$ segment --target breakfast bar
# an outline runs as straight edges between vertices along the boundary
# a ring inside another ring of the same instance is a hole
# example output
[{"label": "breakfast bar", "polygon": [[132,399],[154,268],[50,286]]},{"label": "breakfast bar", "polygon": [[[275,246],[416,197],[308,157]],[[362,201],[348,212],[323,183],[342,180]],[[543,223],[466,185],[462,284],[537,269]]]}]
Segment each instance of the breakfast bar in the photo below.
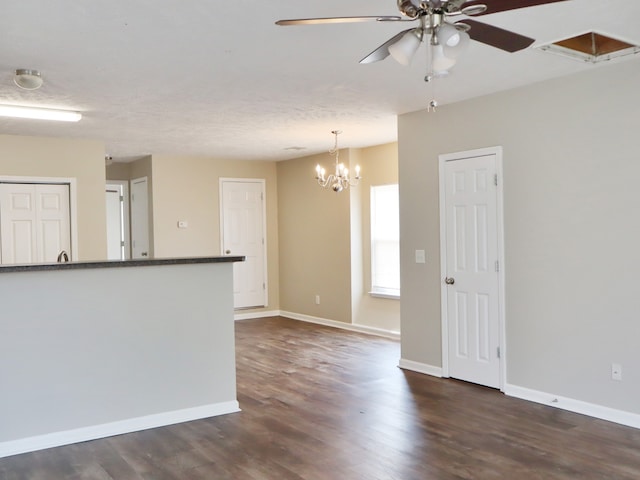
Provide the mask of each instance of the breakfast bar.
[{"label": "breakfast bar", "polygon": [[0,266],[0,457],[223,414],[237,412],[233,306],[233,262],[244,261],[244,256],[211,257]]}]

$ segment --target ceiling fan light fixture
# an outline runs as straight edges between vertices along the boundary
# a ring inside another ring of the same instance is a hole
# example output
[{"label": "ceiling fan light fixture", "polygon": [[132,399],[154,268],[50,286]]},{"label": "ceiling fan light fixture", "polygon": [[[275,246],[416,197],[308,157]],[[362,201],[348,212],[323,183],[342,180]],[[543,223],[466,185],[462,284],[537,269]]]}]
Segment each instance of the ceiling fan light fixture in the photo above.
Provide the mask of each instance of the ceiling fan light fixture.
[{"label": "ceiling fan light fixture", "polygon": [[452,25],[444,23],[438,30],[437,36],[438,42],[443,47],[443,54],[447,57],[453,59],[457,59],[460,55],[466,51],[470,42],[470,36],[463,29],[459,29]]},{"label": "ceiling fan light fixture", "polygon": [[19,87],[26,90],[35,90],[41,87],[43,83],[43,80],[41,74],[38,70],[26,69],[16,69],[14,79],[14,83]]},{"label": "ceiling fan light fixture", "polygon": [[432,51],[432,62],[431,64],[433,72],[436,76],[443,76],[447,75],[449,71],[455,64],[456,60],[445,55],[443,46],[440,44],[435,45],[431,45]]},{"label": "ceiling fan light fixture", "polygon": [[414,29],[408,32],[404,35],[395,43],[388,47],[389,54],[399,63],[404,66],[408,66],[411,62],[415,54],[421,43],[420,32]]}]

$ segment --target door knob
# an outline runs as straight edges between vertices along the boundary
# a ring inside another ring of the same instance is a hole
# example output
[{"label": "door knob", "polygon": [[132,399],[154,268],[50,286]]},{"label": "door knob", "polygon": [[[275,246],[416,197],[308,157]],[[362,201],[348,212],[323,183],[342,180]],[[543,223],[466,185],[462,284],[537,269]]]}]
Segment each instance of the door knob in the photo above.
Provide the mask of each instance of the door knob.
[{"label": "door knob", "polygon": [[147,257],[148,256],[148,252],[141,252],[141,256],[143,257]]},{"label": "door knob", "polygon": [[225,253],[226,254],[231,254],[231,251],[230,250],[226,250]]},{"label": "door knob", "polygon": [[455,279],[452,277],[446,277],[445,279],[445,283],[448,285],[453,285],[455,283]]}]

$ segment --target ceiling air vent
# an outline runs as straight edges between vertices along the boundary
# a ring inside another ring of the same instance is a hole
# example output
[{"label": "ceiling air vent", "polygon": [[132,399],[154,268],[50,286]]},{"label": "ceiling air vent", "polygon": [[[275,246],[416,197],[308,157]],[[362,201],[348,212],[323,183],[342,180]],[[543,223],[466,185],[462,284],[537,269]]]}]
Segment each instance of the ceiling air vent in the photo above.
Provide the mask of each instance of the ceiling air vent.
[{"label": "ceiling air vent", "polygon": [[541,51],[557,54],[585,62],[596,63],[613,59],[614,58],[640,53],[640,46],[631,44],[621,40],[615,39],[606,35],[594,32],[589,32],[584,34],[561,40],[538,47]]}]

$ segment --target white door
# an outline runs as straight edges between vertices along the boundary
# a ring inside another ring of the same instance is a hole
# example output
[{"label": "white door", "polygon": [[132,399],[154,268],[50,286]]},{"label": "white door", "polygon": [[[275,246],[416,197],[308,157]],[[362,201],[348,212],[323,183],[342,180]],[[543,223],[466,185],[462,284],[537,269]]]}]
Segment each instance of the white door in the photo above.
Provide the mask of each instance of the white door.
[{"label": "white door", "polygon": [[5,183],[0,185],[0,255],[2,264],[13,264],[55,262],[63,250],[71,259],[70,205],[69,185],[59,184],[17,184]]},{"label": "white door", "polygon": [[497,180],[497,153],[483,151],[469,152],[461,156],[441,156],[441,180],[444,194],[442,228],[443,272],[443,336],[448,340],[443,346],[448,355],[446,361],[449,376],[460,379],[496,388],[501,386],[500,348],[501,344],[501,303],[499,271],[500,248]]},{"label": "white door", "polygon": [[149,258],[149,215],[148,194],[147,177],[142,177],[131,181],[131,196],[130,200],[131,212],[131,246],[133,259],[144,259]]},{"label": "white door", "polygon": [[107,260],[124,260],[124,216],[122,188],[121,185],[109,184],[106,186],[107,244]]},{"label": "white door", "polygon": [[240,308],[267,306],[266,274],[266,236],[264,219],[265,215],[264,196],[265,185],[263,180],[245,180],[221,179],[220,183],[221,199],[221,243],[223,255],[238,255],[246,257],[245,262],[234,262],[234,308]]}]

